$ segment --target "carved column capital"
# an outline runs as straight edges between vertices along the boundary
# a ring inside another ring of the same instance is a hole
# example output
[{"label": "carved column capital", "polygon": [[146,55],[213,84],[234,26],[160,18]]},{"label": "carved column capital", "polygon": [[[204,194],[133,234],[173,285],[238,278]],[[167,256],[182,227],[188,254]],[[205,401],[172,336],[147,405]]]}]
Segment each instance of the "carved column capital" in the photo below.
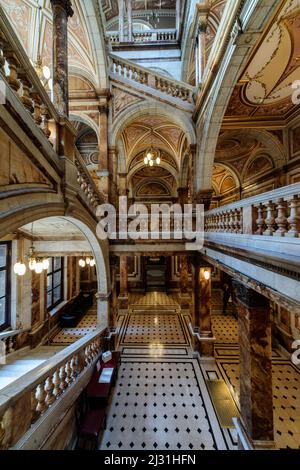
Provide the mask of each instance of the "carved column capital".
[{"label": "carved column capital", "polygon": [[265,308],[269,308],[269,299],[268,299],[262,295],[251,288],[240,282],[233,279],[233,286],[235,291],[236,299],[246,307],[250,309]]},{"label": "carved column capital", "polygon": [[52,7],[59,7],[64,10],[67,14],[67,17],[72,17],[74,14],[74,12],[72,8],[72,4],[71,0],[50,0]]},{"label": "carved column capital", "polygon": [[209,189],[211,190],[201,190],[196,193],[194,197],[194,202],[198,204],[203,204],[204,206],[205,211],[209,210],[210,205],[213,193],[213,189]]},{"label": "carved column capital", "polygon": [[210,11],[210,7],[206,4],[197,4],[198,22],[198,30],[197,32],[201,34],[205,33],[207,29],[208,20],[208,16]]}]

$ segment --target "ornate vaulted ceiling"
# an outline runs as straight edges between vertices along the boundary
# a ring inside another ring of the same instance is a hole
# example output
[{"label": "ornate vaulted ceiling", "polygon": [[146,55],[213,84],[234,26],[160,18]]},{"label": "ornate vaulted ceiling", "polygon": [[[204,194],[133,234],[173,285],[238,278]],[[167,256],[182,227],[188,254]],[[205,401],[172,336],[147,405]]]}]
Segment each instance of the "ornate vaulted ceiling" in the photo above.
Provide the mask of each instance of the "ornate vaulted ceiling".
[{"label": "ornate vaulted ceiling", "polygon": [[169,154],[174,158],[179,168],[180,161],[180,154],[183,143],[186,134],[178,127],[169,121],[159,117],[148,117],[141,117],[129,125],[124,131],[122,137],[128,162],[138,154],[139,152],[144,151],[152,145]]},{"label": "ornate vaulted ceiling", "polygon": [[[44,65],[51,66],[52,60],[52,13],[50,4],[50,0],[43,0],[39,2],[35,0],[0,0],[0,4],[2,5],[14,27],[25,50],[34,63],[37,59],[38,53],[40,54]],[[85,9],[87,3],[77,0],[72,0],[72,5],[74,12],[74,16],[69,19],[69,34],[68,41],[70,70],[89,78],[94,85],[98,86],[100,81],[99,72],[97,65],[100,59],[96,57],[95,46],[92,42],[91,38],[96,36],[91,34],[90,27]],[[42,5],[41,18],[41,26],[39,29],[39,23],[38,6]],[[38,37],[40,29],[40,38]],[[100,51],[98,47],[98,56]]]},{"label": "ornate vaulted ceiling", "polygon": [[300,2],[296,0],[283,1],[281,9],[256,50],[234,90],[226,114],[226,119],[245,117],[251,119],[265,118],[269,119],[278,118],[286,118],[296,110],[296,106],[293,104],[291,96],[293,92],[292,83],[300,77]]}]

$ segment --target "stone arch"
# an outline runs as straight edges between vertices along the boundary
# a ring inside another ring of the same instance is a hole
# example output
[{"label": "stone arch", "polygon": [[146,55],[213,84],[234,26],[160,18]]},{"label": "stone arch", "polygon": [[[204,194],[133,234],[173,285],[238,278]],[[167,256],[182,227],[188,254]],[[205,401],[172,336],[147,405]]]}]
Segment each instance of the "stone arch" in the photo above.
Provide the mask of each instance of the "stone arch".
[{"label": "stone arch", "polygon": [[132,122],[138,118],[145,115],[150,116],[150,115],[164,117],[178,126],[186,133],[189,145],[196,144],[196,135],[194,126],[190,117],[188,114],[167,104],[149,102],[147,103],[137,103],[131,106],[129,110],[121,113],[113,124],[109,145],[114,146],[120,137],[125,128]]},{"label": "stone arch", "polygon": [[95,132],[97,136],[98,142],[98,144],[100,139],[99,132],[99,128],[93,119],[89,117],[89,116],[78,111],[76,112],[71,112],[70,115],[70,120],[73,121],[78,121],[92,128]]},{"label": "stone arch", "polygon": [[0,236],[1,238],[10,233],[14,232],[23,226],[43,219],[60,218],[68,221],[79,229],[89,242],[92,251],[95,257],[97,272],[98,290],[102,293],[109,294],[110,286],[110,281],[108,255],[108,246],[107,242],[99,240],[96,236],[96,221],[92,221],[92,219],[82,211],[76,211],[76,215],[72,213],[66,213],[65,203],[55,200],[47,202],[44,197],[45,202],[41,203],[43,197],[40,193],[36,204],[29,205],[26,197],[22,197],[23,204],[19,206],[17,210],[5,217],[5,223],[1,223]]}]

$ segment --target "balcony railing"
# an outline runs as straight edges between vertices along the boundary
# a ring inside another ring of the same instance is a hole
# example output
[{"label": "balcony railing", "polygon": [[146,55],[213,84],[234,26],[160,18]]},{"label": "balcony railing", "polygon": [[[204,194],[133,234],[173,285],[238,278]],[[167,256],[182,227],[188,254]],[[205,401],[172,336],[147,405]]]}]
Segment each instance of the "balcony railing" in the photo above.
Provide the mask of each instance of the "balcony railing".
[{"label": "balcony railing", "polygon": [[17,341],[20,336],[30,331],[30,329],[26,329],[24,330],[14,330],[5,332],[0,334],[0,365],[1,363],[1,354],[6,355],[10,354],[14,352],[18,349]]},{"label": "balcony railing", "polygon": [[36,124],[43,132],[46,138],[50,140],[51,132],[49,126],[49,120],[59,123],[59,116],[46,91],[39,79],[12,27],[7,19],[3,9],[0,5],[0,77],[19,98]]},{"label": "balcony railing", "polygon": [[[176,30],[147,30],[149,31],[133,32],[133,41],[134,45],[147,43],[170,42],[176,42],[177,38],[177,34]],[[108,32],[107,34],[109,41],[112,45],[120,45],[119,36],[119,32]],[[127,43],[126,37],[124,43]]]},{"label": "balcony railing", "polygon": [[52,358],[42,364],[29,374],[18,379],[1,391],[0,396],[0,449],[3,450],[13,447],[32,426],[42,419],[46,419],[47,413],[50,413],[50,409],[55,406],[55,403],[63,399],[66,392],[73,387],[75,387],[80,378],[86,373],[93,370],[93,366],[103,348],[103,340],[106,330],[99,330],[86,336],[57,354]]},{"label": "balcony railing", "polygon": [[205,231],[209,232],[230,233],[266,236],[286,237],[299,238],[300,234],[300,182],[292,185],[281,188],[231,204],[205,212]]},{"label": "balcony railing", "polygon": [[75,155],[75,164],[77,168],[78,176],[77,181],[80,187],[81,192],[85,201],[91,209],[95,214],[97,206],[105,202],[104,197],[100,193],[91,175],[87,169],[83,159],[78,150],[76,148]]},{"label": "balcony railing", "polygon": [[193,99],[195,88],[182,82],[176,80],[165,76],[156,72],[140,66],[132,62],[122,59],[117,56],[111,54],[111,78],[122,78],[148,87],[173,98],[178,99],[189,104],[193,104]]}]

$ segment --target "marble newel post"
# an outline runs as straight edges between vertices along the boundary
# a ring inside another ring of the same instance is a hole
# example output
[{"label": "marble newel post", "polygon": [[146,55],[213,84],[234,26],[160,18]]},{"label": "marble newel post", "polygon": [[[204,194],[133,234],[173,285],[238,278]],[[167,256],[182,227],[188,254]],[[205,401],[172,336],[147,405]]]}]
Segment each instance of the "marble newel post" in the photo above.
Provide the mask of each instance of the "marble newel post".
[{"label": "marble newel post", "polygon": [[193,260],[194,269],[194,313],[193,317],[194,323],[194,331],[200,334],[200,338],[196,344],[196,348],[202,356],[210,357],[214,357],[214,345],[215,339],[212,332],[211,305],[211,267],[207,266],[204,266],[200,259],[196,256]]},{"label": "marble newel post", "polygon": [[274,447],[273,414],[272,371],[271,322],[270,307],[269,300],[265,297],[243,284],[235,281],[234,285],[238,311],[239,323],[240,365],[240,394],[241,424],[247,436],[254,448],[265,448]]},{"label": "marble newel post", "polygon": [[68,116],[69,114],[69,106],[68,102],[69,98],[68,75],[68,17],[72,17],[74,13],[72,9],[72,5],[70,0],[50,0],[53,13],[53,85],[54,103],[59,113]]},{"label": "marble newel post", "polygon": [[119,308],[122,309],[127,309],[128,307],[128,271],[127,256],[125,255],[120,255],[120,285],[119,304]]}]

